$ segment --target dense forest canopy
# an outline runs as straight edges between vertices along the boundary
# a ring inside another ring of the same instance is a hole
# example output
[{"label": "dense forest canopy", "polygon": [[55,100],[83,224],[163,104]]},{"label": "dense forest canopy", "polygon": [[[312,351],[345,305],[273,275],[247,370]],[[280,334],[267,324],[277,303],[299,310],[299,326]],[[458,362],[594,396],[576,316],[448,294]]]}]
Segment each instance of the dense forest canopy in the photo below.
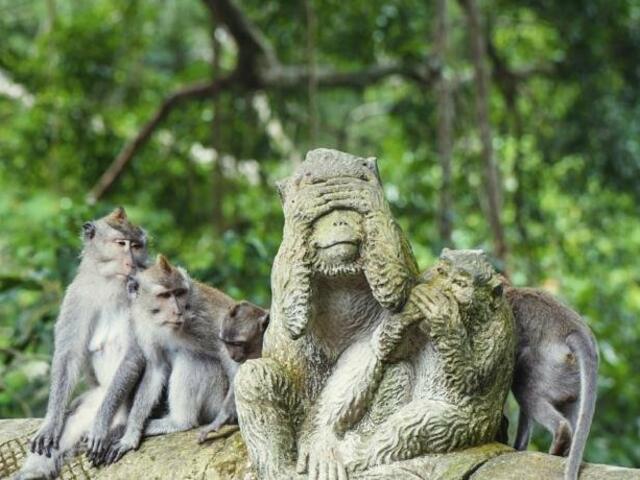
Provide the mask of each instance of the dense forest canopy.
[{"label": "dense forest canopy", "polygon": [[[53,324],[64,289],[76,270],[80,224],[120,204],[151,233],[153,251],[161,251],[194,274],[233,295],[268,306],[270,265],[281,238],[282,216],[275,185],[315,145],[378,157],[387,197],[411,241],[421,268],[430,266],[443,246],[486,248],[517,285],[544,286],[583,313],[599,340],[601,359],[599,401],[586,460],[640,467],[640,386],[638,380],[640,328],[640,217],[637,205],[640,195],[640,6],[639,0],[360,1],[156,0],[144,1],[0,0],[0,417],[43,415],[46,397]],[[546,450],[550,439],[539,429],[534,446]]]}]

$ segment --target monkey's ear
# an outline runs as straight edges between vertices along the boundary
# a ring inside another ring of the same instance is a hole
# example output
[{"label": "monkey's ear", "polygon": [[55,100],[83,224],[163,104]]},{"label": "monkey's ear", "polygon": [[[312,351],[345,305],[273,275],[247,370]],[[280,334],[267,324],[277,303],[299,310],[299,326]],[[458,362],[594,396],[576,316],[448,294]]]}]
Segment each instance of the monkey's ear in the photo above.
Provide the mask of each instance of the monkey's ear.
[{"label": "monkey's ear", "polygon": [[127,282],[127,293],[130,299],[136,298],[138,294],[139,290],[139,283],[137,279],[133,277],[128,277]]},{"label": "monkey's ear", "polygon": [[94,238],[96,233],[96,226],[94,222],[88,221],[90,222],[85,222],[82,227],[83,232],[83,236],[85,240],[89,240]]},{"label": "monkey's ear", "polygon": [[125,210],[123,206],[119,206],[109,215],[113,220],[120,221],[126,221],[127,219],[127,215]]},{"label": "monkey's ear", "polygon": [[171,265],[165,256],[161,254],[158,254],[156,258],[156,265],[158,265],[162,270],[164,272],[168,274],[172,272],[172,267]]},{"label": "monkey's ear", "polygon": [[234,304],[229,311],[229,314],[228,314],[230,318],[235,318],[237,315],[240,308],[241,302],[237,302],[239,303]]},{"label": "monkey's ear", "polygon": [[259,319],[261,330],[262,332],[266,331],[270,321],[270,312],[268,311]]},{"label": "monkey's ear", "polygon": [[365,159],[366,166],[375,174],[376,178],[380,181],[380,176],[376,157],[369,157]]}]

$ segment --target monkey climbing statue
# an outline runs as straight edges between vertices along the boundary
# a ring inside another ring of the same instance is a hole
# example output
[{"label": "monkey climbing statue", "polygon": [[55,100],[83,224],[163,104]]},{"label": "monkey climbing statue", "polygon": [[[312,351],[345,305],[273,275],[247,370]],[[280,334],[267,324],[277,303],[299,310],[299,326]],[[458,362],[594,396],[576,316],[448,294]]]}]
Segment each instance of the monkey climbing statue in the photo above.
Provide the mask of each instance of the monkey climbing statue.
[{"label": "monkey climbing statue", "polygon": [[[461,277],[444,271],[439,282],[419,277],[412,250],[386,204],[374,159],[364,159],[333,150],[313,149],[292,177],[280,185],[285,221],[283,240],[273,265],[271,321],[265,335],[263,358],[246,362],[239,370],[235,383],[239,422],[251,457],[261,479],[319,479],[374,478],[366,472],[382,465],[387,478],[405,460],[491,442],[500,426],[502,407],[510,385],[514,361],[514,321],[489,264],[471,254],[460,265],[466,287],[457,287]],[[351,378],[349,371],[365,370],[361,378]]]}]

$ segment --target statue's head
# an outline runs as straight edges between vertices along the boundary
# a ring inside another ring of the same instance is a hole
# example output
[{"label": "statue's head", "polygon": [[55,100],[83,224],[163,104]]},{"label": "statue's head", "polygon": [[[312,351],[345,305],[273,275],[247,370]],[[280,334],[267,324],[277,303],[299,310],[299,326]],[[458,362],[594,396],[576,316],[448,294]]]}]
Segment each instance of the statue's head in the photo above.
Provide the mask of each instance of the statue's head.
[{"label": "statue's head", "polygon": [[282,302],[289,332],[294,339],[303,334],[308,322],[311,298],[312,278],[320,276],[326,277],[364,275],[369,283],[374,297],[385,308],[396,311],[406,302],[407,285],[415,279],[416,265],[408,243],[392,217],[384,196],[375,158],[363,158],[330,149],[317,149],[309,152],[305,160],[292,176],[278,184],[285,216],[285,237],[274,268],[274,298]]},{"label": "statue's head", "polygon": [[503,289],[500,277],[493,268],[482,250],[463,249],[455,250],[444,248],[436,265],[427,275],[433,278],[434,275],[444,280],[451,294],[462,308],[471,308],[475,304],[493,305],[495,300],[502,297]]}]

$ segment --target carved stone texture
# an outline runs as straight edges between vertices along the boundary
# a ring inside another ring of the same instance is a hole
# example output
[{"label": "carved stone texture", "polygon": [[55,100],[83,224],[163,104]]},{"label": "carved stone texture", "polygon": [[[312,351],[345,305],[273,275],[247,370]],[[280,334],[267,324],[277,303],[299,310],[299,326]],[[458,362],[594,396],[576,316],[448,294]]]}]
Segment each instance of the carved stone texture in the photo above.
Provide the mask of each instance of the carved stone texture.
[{"label": "carved stone texture", "polygon": [[383,192],[375,161],[328,149],[311,150],[293,176],[279,185],[285,218],[283,241],[273,265],[271,323],[266,333],[263,358],[248,362],[240,368],[235,384],[240,426],[251,458],[261,479],[400,478],[409,471],[417,478],[430,478],[436,455],[492,442],[497,436],[513,370],[515,344],[513,318],[502,293],[499,279],[480,251],[444,251],[437,265],[420,277],[409,243],[393,218]]}]

